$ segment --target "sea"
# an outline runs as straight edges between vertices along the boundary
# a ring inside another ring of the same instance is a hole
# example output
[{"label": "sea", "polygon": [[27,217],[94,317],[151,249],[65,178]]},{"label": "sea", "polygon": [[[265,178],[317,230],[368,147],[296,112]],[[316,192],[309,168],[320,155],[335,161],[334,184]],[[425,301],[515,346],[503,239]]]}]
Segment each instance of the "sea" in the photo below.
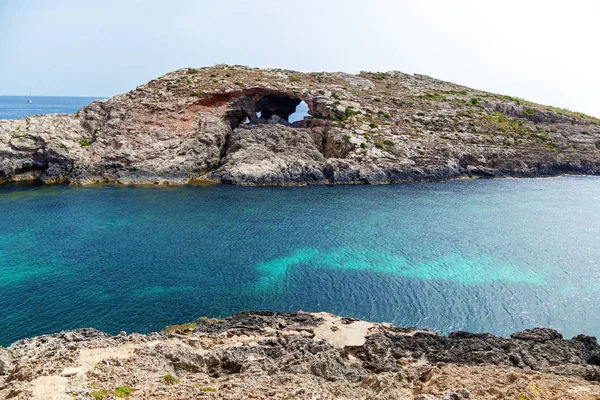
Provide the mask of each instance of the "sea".
[{"label": "sea", "polygon": [[73,113],[95,100],[100,100],[103,98],[97,97],[65,97],[37,96],[31,97],[32,103],[27,102],[30,98],[26,96],[0,96],[0,119],[16,119],[23,118],[29,115],[42,114],[62,114]]},{"label": "sea", "polygon": [[[577,334],[600,335],[600,321],[597,317],[600,288],[600,177],[569,176],[531,179],[495,179],[365,186],[243,187],[223,185],[167,187],[89,186],[10,184],[0,186],[0,345],[5,346],[19,339],[69,329],[91,327],[110,333],[159,331],[167,325],[208,317],[225,317],[241,310],[324,311],[350,317],[432,329],[444,334],[454,331],[487,332],[503,336],[522,329],[541,326],[556,328],[568,338]],[[31,112],[71,112],[93,100],[89,98],[33,98],[33,109],[12,98],[0,97],[0,118],[19,118]]]}]

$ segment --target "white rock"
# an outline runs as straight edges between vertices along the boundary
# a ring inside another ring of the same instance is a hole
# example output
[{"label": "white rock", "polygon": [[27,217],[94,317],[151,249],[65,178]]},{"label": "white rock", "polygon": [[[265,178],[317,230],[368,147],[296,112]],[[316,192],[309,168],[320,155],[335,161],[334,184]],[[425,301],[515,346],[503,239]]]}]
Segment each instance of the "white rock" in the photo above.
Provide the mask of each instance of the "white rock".
[{"label": "white rock", "polygon": [[80,367],[75,367],[73,368],[66,368],[62,371],[61,376],[64,377],[71,377],[83,372],[82,368]]}]

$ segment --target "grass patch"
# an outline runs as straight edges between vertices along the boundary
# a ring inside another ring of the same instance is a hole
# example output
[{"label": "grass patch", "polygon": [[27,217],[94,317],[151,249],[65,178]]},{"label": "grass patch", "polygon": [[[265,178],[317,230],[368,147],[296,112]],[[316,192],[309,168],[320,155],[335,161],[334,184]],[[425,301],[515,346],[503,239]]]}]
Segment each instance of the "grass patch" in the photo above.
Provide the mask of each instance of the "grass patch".
[{"label": "grass patch", "polygon": [[115,396],[122,398],[130,395],[133,393],[132,389],[131,389],[126,386],[117,386],[114,391]]},{"label": "grass patch", "polygon": [[237,81],[233,83],[238,86],[243,86],[243,83],[241,81]]},{"label": "grass patch", "polygon": [[542,143],[552,144],[552,139],[541,131],[531,134],[530,137],[531,139],[536,141],[536,143]]},{"label": "grass patch", "polygon": [[202,390],[205,392],[216,392],[216,389],[212,387],[204,387]]},{"label": "grass patch", "polygon": [[300,78],[292,75],[293,76],[289,76],[289,81],[292,82],[300,82],[301,80]]},{"label": "grass patch", "polygon": [[524,100],[520,98],[512,96],[505,95],[500,97],[506,100],[514,102],[518,104],[521,104]]},{"label": "grass patch", "polygon": [[170,325],[166,327],[165,326],[164,332],[167,334],[191,334],[198,326],[199,325],[195,322],[191,322],[189,323]]},{"label": "grass patch", "polygon": [[445,97],[445,96],[438,93],[429,93],[419,96],[420,98],[435,101],[445,102],[449,100]]},{"label": "grass patch", "polygon": [[442,92],[446,94],[453,95],[466,95],[468,94],[467,90],[443,90]]},{"label": "grass patch", "polygon": [[93,141],[92,139],[83,139],[79,142],[81,147],[87,147],[92,145]]},{"label": "grass patch", "polygon": [[196,97],[201,97],[201,93],[197,92],[193,92],[189,95],[191,96]]},{"label": "grass patch", "polygon": [[383,144],[387,146],[393,146],[394,144],[395,143],[391,140],[387,139],[383,141]]},{"label": "grass patch", "polygon": [[90,395],[93,399],[100,400],[108,398],[108,394],[106,390],[102,389],[100,390],[94,391],[90,393]]},{"label": "grass patch", "polygon": [[373,129],[378,128],[378,125],[375,123],[370,123],[369,126],[372,130]]},{"label": "grass patch", "polygon": [[506,115],[496,110],[493,114],[489,114],[484,116],[485,120],[495,126],[500,131],[505,133],[509,132],[513,132],[521,135],[526,133],[527,129],[523,125],[523,121],[510,119]]},{"label": "grass patch", "polygon": [[364,142],[363,141],[360,145],[360,146],[362,149],[366,149],[367,147],[366,143]]},{"label": "grass patch", "polygon": [[199,70],[194,68],[189,68],[188,70],[188,74],[198,74],[199,72]]},{"label": "grass patch", "polygon": [[530,117],[535,115],[536,113],[535,109],[531,108],[527,108],[523,110],[523,112],[526,117]]},{"label": "grass patch", "polygon": [[340,96],[337,93],[333,92],[331,93],[331,97],[332,97],[337,100],[340,100]]},{"label": "grass patch", "polygon": [[476,97],[474,97],[470,99],[470,104],[474,106],[478,105],[480,101],[480,99]]},{"label": "grass patch", "polygon": [[167,374],[161,377],[161,378],[166,384],[171,385],[179,384],[181,380],[171,374]]}]

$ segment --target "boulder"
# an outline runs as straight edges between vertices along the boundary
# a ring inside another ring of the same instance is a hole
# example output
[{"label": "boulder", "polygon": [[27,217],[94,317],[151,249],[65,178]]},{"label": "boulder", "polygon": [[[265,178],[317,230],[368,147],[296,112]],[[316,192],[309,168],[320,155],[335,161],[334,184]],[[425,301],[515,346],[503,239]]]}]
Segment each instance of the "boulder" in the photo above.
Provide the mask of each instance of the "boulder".
[{"label": "boulder", "polygon": [[536,328],[532,329],[529,329],[513,333],[509,336],[514,339],[542,342],[553,340],[562,339],[562,335],[557,331],[553,329],[547,328]]}]

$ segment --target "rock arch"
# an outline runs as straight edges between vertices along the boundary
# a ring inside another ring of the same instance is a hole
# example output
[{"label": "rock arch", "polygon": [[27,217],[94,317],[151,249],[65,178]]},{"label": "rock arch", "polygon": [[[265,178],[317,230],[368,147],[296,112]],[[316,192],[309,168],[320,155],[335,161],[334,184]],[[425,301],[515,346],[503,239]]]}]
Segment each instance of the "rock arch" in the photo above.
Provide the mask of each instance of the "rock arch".
[{"label": "rock arch", "polygon": [[296,124],[292,125],[289,120],[290,116],[295,113],[298,105],[304,102],[309,109],[306,113],[311,116],[309,101],[304,101],[301,97],[282,92],[259,90],[254,91],[246,91],[242,93],[237,97],[228,102],[225,117],[228,120],[232,130],[242,125],[246,125],[249,120],[249,125],[266,124],[282,124],[288,126],[296,126]]}]

